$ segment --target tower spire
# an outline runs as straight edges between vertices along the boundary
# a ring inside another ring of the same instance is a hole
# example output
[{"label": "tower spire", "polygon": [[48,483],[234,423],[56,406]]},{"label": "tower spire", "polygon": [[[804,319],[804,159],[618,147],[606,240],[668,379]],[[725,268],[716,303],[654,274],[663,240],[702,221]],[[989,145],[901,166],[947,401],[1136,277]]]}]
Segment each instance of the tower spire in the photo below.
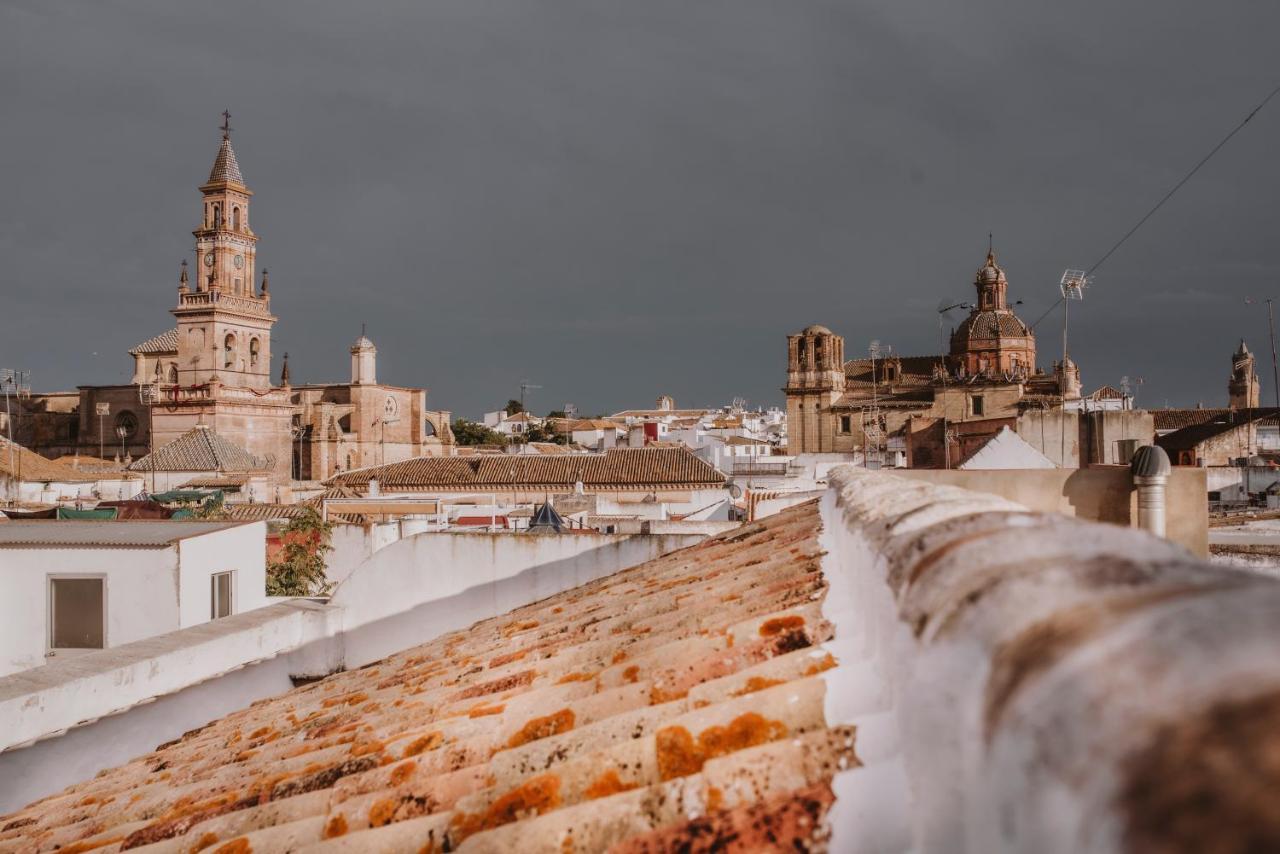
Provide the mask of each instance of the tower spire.
[{"label": "tower spire", "polygon": [[222,131],[222,138],[229,141],[232,129],[230,125],[230,119],[231,115],[229,110],[224,110],[222,114],[223,118],[223,124],[219,127]]}]

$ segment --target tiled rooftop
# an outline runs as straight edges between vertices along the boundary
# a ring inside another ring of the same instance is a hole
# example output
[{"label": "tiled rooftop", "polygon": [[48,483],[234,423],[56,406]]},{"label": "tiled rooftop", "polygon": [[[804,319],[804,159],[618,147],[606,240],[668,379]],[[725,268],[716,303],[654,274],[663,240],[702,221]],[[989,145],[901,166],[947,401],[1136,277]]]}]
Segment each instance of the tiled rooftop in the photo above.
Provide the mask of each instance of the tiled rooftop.
[{"label": "tiled rooftop", "polygon": [[0,549],[40,547],[85,548],[162,548],[182,540],[235,527],[243,523],[237,521],[208,522],[203,521],[134,520],[125,521],[71,520],[47,521],[39,520],[13,520],[0,526]]},{"label": "tiled rooftop", "polygon": [[226,183],[244,186],[244,182],[237,159],[229,138],[224,136],[221,142],[207,184]]},{"label": "tiled rooftop", "polygon": [[47,459],[15,442],[9,442],[7,438],[0,437],[0,475],[9,475],[27,482],[87,483],[101,479],[104,475],[97,475],[79,470],[66,463]]},{"label": "tiled rooftop", "polygon": [[177,353],[178,345],[178,331],[176,327],[149,339],[128,350],[130,354]]},{"label": "tiled rooftop", "polygon": [[853,728],[826,725],[823,672],[836,662],[816,645],[831,637],[819,610],[827,588],[819,567],[819,514],[815,502],[449,634],[354,671],[339,674],[243,709],[0,820],[0,847],[71,851],[128,849],[158,842],[155,851],[333,850],[338,851],[577,851],[807,850],[822,847],[833,775],[858,763]]},{"label": "tiled rooftop", "polygon": [[204,426],[197,426],[170,443],[139,459],[129,467],[131,471],[151,471],[153,467],[158,471],[183,472],[248,472],[267,468],[266,463],[218,434],[215,430]]},{"label": "tiled rooftop", "polygon": [[519,455],[457,457],[422,457],[336,475],[325,483],[350,486],[366,484],[376,478],[384,489],[419,490],[515,485],[540,486],[572,486],[580,480],[585,486],[718,486],[724,482],[724,475],[682,446],[673,448],[639,448],[611,449],[602,454]]}]

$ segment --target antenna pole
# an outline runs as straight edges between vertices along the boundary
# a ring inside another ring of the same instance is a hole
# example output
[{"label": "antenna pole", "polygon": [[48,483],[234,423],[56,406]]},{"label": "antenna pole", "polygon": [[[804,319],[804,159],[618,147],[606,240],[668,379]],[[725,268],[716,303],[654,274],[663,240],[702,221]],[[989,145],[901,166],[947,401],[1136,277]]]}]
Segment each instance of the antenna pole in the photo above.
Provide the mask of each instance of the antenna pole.
[{"label": "antenna pole", "polygon": [[1061,366],[1061,382],[1060,389],[1062,400],[1061,440],[1060,461],[1061,466],[1066,468],[1066,394],[1068,377],[1067,373],[1068,357],[1068,330],[1070,298],[1067,298],[1064,303],[1063,348],[1063,358]]},{"label": "antenna pole", "polygon": [[1278,367],[1277,358],[1275,328],[1273,304],[1273,299],[1269,298],[1267,300],[1268,307],[1271,351],[1273,366],[1273,381],[1275,385],[1276,408],[1280,409],[1280,367]]}]

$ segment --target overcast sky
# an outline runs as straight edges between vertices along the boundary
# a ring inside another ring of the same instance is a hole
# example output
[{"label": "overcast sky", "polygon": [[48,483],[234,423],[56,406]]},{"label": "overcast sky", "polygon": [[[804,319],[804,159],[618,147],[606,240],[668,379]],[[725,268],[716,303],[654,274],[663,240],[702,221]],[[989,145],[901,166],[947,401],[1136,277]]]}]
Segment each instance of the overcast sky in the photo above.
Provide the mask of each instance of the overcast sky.
[{"label": "overcast sky", "polygon": [[[428,404],[470,417],[517,396],[522,378],[543,386],[530,401],[537,411],[574,401],[585,413],[648,405],[663,392],[685,405],[782,402],[786,334],[817,321],[844,335],[850,358],[878,338],[906,356],[937,352],[939,299],[969,299],[989,233],[1028,323],[1053,303],[1063,267],[1087,267],[1278,82],[1279,3],[1188,0],[942,3],[800,0],[409,0],[405,2],[72,2],[0,1],[0,366],[31,368],[37,390],[129,381],[128,347],[171,326],[179,260],[191,257],[199,194],[218,146],[219,112],[229,108],[277,315],[275,359],[288,350],[294,381],[346,381],[349,345],[367,320],[383,382],[428,387]],[[1265,401],[1273,401],[1265,309],[1243,300],[1280,294],[1280,97],[1101,269],[1085,302],[1072,309],[1071,348],[1087,388],[1143,376],[1139,405],[1224,405],[1230,354],[1242,335],[1260,355]],[[1061,355],[1061,311],[1038,327],[1041,366]]]}]

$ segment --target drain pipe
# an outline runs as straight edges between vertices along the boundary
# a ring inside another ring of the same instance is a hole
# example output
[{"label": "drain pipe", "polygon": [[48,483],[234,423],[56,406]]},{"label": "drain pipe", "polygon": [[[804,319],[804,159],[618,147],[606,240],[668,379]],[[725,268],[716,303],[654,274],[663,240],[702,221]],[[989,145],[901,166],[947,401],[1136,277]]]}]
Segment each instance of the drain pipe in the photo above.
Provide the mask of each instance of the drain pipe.
[{"label": "drain pipe", "polygon": [[1137,517],[1138,527],[1161,537],[1166,536],[1167,501],[1166,486],[1172,469],[1167,453],[1159,446],[1149,445],[1138,448],[1131,462],[1131,472],[1137,492]]}]

